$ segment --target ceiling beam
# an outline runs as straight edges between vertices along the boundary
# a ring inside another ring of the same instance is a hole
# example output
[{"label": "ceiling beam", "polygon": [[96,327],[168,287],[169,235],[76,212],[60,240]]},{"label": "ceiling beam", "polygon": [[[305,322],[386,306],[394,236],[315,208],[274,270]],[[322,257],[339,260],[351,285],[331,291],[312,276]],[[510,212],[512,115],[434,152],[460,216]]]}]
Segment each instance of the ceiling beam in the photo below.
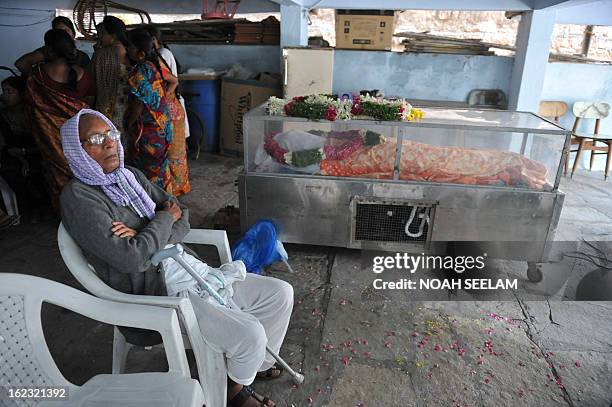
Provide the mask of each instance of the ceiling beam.
[{"label": "ceiling beam", "polygon": [[557,20],[557,24],[569,24],[592,25],[612,26],[612,1],[607,0],[605,1],[597,1],[586,4],[584,3],[570,7],[563,7],[556,10]]},{"label": "ceiling beam", "polygon": [[588,6],[588,3],[596,3],[598,0],[534,0],[534,9],[549,9],[553,10],[577,6]]},{"label": "ceiling beam", "polygon": [[[434,1],[428,0],[388,0],[384,2],[384,8],[394,10],[464,10],[487,11],[491,10],[508,11],[519,11],[532,10],[534,3],[540,0],[497,0],[493,1],[487,0],[438,0]],[[282,5],[298,5],[307,8],[360,9],[381,9],[381,2],[377,0],[271,0]]]}]

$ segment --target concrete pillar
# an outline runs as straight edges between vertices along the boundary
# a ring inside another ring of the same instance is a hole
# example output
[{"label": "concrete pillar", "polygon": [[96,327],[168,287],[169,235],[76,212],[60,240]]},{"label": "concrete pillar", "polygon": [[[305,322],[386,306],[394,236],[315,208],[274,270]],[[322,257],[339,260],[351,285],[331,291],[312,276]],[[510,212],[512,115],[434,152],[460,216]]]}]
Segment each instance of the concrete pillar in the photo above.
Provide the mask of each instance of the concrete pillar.
[{"label": "concrete pillar", "polygon": [[510,87],[509,104],[509,110],[529,111],[537,113],[545,75],[551,43],[551,38],[556,18],[556,11],[534,10],[523,12],[518,30],[516,45],[516,52]]},{"label": "concrete pillar", "polygon": [[298,5],[281,5],[280,7],[281,15],[281,48],[288,47],[299,47],[308,45],[308,27],[307,20],[308,10]]}]

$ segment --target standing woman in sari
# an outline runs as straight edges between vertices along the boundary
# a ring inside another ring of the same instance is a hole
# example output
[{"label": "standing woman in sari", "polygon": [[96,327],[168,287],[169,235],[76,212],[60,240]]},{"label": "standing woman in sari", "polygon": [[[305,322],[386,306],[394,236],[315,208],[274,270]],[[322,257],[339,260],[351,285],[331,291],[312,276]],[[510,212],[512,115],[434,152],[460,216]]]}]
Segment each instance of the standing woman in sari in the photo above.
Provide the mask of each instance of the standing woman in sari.
[{"label": "standing woman in sari", "polygon": [[173,140],[172,121],[166,96],[165,84],[161,74],[158,57],[154,50],[151,36],[143,29],[135,29],[129,32],[130,45],[128,49],[129,56],[134,65],[128,78],[128,82],[130,86],[130,99],[125,117],[124,127],[128,134],[127,140],[129,162],[142,171],[151,182],[168,192],[173,194],[174,182],[171,172],[168,156],[168,150]]},{"label": "standing woman in sari", "polygon": [[[189,179],[189,171],[187,159],[186,136],[186,124],[187,120],[185,110],[180,100],[180,96],[178,93],[178,79],[176,71],[176,62],[170,52],[171,63],[161,54],[159,44],[156,36],[162,37],[158,29],[150,26],[145,28],[152,38],[154,48],[158,58],[158,62],[161,69],[161,73],[166,85],[166,96],[171,117],[173,130],[172,142],[168,149],[168,156],[170,168],[173,180],[172,186],[173,190],[168,192],[178,197],[191,191]],[[172,68],[172,63],[174,63],[174,71]]]},{"label": "standing woman in sari", "polygon": [[[114,123],[118,130],[123,132],[123,121],[128,102],[129,90],[128,78],[130,67],[128,53],[129,42],[125,24],[119,18],[107,15],[100,24],[96,27],[98,39],[92,61],[96,84],[96,109],[101,112]],[[122,138],[122,143],[125,147],[126,140]]]},{"label": "standing woman in sari", "polygon": [[82,109],[90,106],[95,96],[95,86],[92,75],[86,70],[77,65],[78,54],[74,41],[67,32],[61,29],[53,29],[46,32],[44,37],[47,54],[45,62],[37,65],[33,68],[27,82],[26,97],[26,102],[33,128],[33,135],[41,155],[44,173],[54,208],[59,209],[59,195],[64,185],[72,178],[72,174],[62,150],[59,129],[66,121]]}]

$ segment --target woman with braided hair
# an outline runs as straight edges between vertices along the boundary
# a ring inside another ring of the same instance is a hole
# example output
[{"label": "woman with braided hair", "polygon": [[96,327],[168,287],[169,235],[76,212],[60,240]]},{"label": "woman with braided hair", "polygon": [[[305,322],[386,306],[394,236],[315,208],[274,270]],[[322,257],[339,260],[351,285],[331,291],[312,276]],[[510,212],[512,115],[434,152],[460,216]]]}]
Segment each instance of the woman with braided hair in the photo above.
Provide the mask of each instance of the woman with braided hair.
[{"label": "woman with braided hair", "polygon": [[95,94],[95,86],[92,75],[86,70],[78,66],[78,53],[72,37],[65,31],[61,29],[51,29],[45,34],[44,39],[47,53],[45,62],[37,65],[33,68],[27,82],[26,97],[26,107],[32,120],[33,130],[33,135],[41,155],[43,168],[52,202],[57,211],[59,207],[59,195],[64,185],[73,177],[64,155],[61,144],[59,130],[63,123],[82,109],[92,105]]},{"label": "woman with braided hair", "polygon": [[[98,40],[92,60],[92,64],[96,82],[96,109],[101,112],[113,122],[119,130],[123,132],[123,125],[124,115],[127,107],[129,92],[128,77],[130,69],[130,62],[127,53],[129,42],[125,24],[119,18],[107,15],[97,27]],[[125,146],[126,140],[122,138],[122,142]]]}]

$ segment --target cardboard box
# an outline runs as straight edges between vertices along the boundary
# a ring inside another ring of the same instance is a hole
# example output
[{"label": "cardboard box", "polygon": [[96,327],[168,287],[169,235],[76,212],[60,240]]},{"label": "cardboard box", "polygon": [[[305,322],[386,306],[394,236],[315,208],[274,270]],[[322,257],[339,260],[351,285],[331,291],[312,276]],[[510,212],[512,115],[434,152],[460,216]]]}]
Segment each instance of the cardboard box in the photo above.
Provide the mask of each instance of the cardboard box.
[{"label": "cardboard box", "polygon": [[383,50],[391,50],[393,36],[395,25],[395,12],[392,10],[337,10],[336,15],[336,48],[341,49]]},{"label": "cardboard box", "polygon": [[250,110],[258,106],[267,101],[270,96],[276,96],[280,97],[282,92],[279,81],[270,85],[270,76],[265,76],[263,81],[255,80],[242,80],[227,78],[222,79],[221,93],[220,134],[220,148],[222,154],[231,155],[241,155],[243,151],[244,136],[243,131],[243,119],[245,114]]}]

